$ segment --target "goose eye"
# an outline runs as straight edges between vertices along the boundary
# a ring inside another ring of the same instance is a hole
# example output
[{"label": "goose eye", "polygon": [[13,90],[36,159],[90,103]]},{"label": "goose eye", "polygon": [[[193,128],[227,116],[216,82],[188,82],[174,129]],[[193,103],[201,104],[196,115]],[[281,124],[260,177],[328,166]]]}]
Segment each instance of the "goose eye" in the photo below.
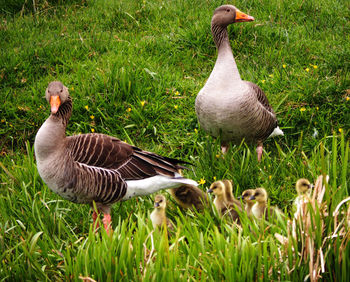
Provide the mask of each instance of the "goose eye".
[{"label": "goose eye", "polygon": [[230,12],[230,9],[227,9],[226,12]]},{"label": "goose eye", "polygon": [[63,89],[61,89],[60,91],[62,94],[63,90]]}]

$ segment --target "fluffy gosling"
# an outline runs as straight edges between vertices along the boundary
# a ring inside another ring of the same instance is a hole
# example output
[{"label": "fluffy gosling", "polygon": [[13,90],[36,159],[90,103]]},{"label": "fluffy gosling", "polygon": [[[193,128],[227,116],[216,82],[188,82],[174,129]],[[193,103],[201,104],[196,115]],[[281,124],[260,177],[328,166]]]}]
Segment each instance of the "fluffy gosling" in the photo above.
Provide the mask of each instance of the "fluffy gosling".
[{"label": "fluffy gosling", "polygon": [[232,191],[232,183],[228,180],[224,180],[222,181],[217,181],[211,184],[211,185],[207,192],[215,194],[214,204],[218,212],[222,216],[228,214],[232,219],[238,223],[240,223],[238,214],[236,208],[241,211],[241,202],[234,198]]},{"label": "fluffy gosling", "polygon": [[298,218],[301,214],[302,208],[303,205],[307,204],[310,200],[311,192],[311,188],[312,190],[313,186],[307,179],[301,178],[296,182],[296,186],[295,187],[298,195],[294,201],[293,204],[294,218]]},{"label": "fluffy gosling", "polygon": [[205,193],[199,188],[193,185],[183,185],[177,188],[169,189],[168,191],[170,194],[181,207],[185,209],[191,209],[195,208],[198,211],[203,210],[204,208],[208,203],[208,195]]},{"label": "fluffy gosling", "polygon": [[166,198],[162,195],[156,195],[154,201],[154,209],[150,216],[152,222],[153,228],[161,227],[165,226],[169,229],[173,231],[174,227],[172,223],[166,216]]},{"label": "fluffy gosling", "polygon": [[248,199],[251,200],[256,200],[256,202],[252,207],[251,211],[254,216],[255,217],[259,219],[263,218],[264,216],[266,220],[268,220],[274,218],[278,214],[282,214],[280,210],[276,207],[269,207],[269,210],[268,207],[267,202],[268,196],[266,190],[263,188],[259,188],[255,189],[254,194]]},{"label": "fluffy gosling", "polygon": [[250,197],[254,195],[255,191],[254,189],[248,189],[244,191],[243,192],[241,197],[240,197],[245,203],[245,210],[248,216],[251,217],[252,215],[252,208],[255,203],[255,201],[254,200],[250,200]]}]

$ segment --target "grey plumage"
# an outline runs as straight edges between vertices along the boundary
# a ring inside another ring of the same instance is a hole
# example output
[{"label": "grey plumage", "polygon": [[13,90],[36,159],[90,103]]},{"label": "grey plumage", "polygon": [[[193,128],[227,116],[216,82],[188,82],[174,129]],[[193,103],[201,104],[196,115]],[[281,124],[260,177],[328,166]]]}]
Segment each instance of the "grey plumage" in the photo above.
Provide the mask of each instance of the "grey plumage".
[{"label": "grey plumage", "polygon": [[41,127],[36,136],[34,145],[38,171],[40,175],[49,188],[64,198],[76,203],[86,203],[91,205],[95,201],[99,211],[109,215],[111,204],[121,200],[126,200],[132,197],[150,194],[162,189],[175,188],[185,184],[197,184],[192,180],[184,178],[177,172],[184,168],[181,164],[187,162],[161,156],[130,145],[114,137],[102,134],[85,134],[66,137],[65,132],[72,110],[72,102],[67,89],[60,81],[50,82],[46,92],[46,97],[51,105],[51,114]]},{"label": "grey plumage", "polygon": [[270,136],[279,135],[284,133],[278,127],[275,113],[269,103],[265,94],[258,86],[251,82],[242,80],[232,53],[227,31],[227,25],[237,22],[254,20],[254,18],[244,14],[232,5],[223,5],[216,9],[212,18],[211,27],[213,38],[218,50],[218,56],[213,70],[204,86],[197,95],[195,105],[197,116],[202,128],[215,137],[221,136],[222,147],[227,147],[228,141],[238,145],[243,139],[249,143],[256,143],[261,147],[263,141]]}]

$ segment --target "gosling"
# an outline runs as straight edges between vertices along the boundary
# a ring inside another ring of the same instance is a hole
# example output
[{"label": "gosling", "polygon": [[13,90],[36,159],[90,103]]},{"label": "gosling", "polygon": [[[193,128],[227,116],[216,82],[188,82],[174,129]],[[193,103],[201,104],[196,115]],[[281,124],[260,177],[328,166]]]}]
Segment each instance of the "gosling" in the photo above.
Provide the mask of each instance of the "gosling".
[{"label": "gosling", "polygon": [[167,218],[166,213],[166,198],[162,195],[160,195],[160,194],[155,196],[154,205],[154,209],[150,216],[152,223],[154,229],[165,226],[166,227],[171,230],[175,229],[171,221]]},{"label": "gosling", "polygon": [[301,214],[303,206],[309,202],[310,200],[311,194],[311,190],[314,186],[306,179],[304,178],[300,178],[296,183],[296,188],[295,186],[298,195],[294,201],[293,205],[294,217],[295,218],[297,219]]},{"label": "gosling", "polygon": [[211,184],[211,185],[207,192],[215,194],[214,204],[218,212],[222,216],[228,214],[232,219],[240,224],[239,215],[236,209],[240,211],[242,210],[240,201],[234,198],[232,191],[232,183],[228,180],[223,180],[221,181],[217,181]]},{"label": "gosling", "polygon": [[241,197],[240,197],[245,203],[245,210],[249,218],[250,217],[252,216],[252,208],[255,203],[255,201],[254,200],[250,200],[250,197],[254,195],[255,191],[254,189],[248,189],[244,191],[243,192]]},{"label": "gosling", "polygon": [[169,189],[168,191],[172,197],[173,197],[177,204],[181,206],[184,209],[195,209],[199,211],[203,210],[205,206],[209,203],[208,199],[208,195],[199,188],[193,185],[189,185],[185,184],[177,188]]},{"label": "gosling", "polygon": [[256,203],[252,206],[251,211],[251,212],[255,218],[260,219],[264,217],[267,220],[274,218],[276,218],[277,213],[278,214],[282,215],[282,212],[276,207],[269,207],[269,209],[268,210],[267,202],[268,196],[266,190],[263,188],[259,188],[255,189],[254,194],[248,199],[251,200],[256,200]]}]

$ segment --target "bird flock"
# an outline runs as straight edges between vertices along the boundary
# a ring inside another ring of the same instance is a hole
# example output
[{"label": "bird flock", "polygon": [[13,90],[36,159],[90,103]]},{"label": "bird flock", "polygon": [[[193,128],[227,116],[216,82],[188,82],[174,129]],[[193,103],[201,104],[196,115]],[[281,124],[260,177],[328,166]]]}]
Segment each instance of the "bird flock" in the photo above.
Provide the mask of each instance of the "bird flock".
[{"label": "bird flock", "polygon": [[[49,82],[45,96],[51,107],[51,113],[36,134],[34,146],[38,172],[49,188],[64,198],[75,203],[90,205],[93,210],[92,216],[94,228],[98,228],[100,215],[104,215],[102,221],[107,232],[112,231],[111,206],[116,202],[147,195],[166,189],[179,205],[185,209],[203,210],[212,203],[208,194],[212,193],[215,198],[213,202],[219,216],[231,218],[237,225],[241,225],[242,213],[246,213],[249,218],[270,220],[284,214],[276,207],[269,206],[267,192],[264,188],[248,189],[237,200],[233,195],[233,186],[231,180],[224,180],[213,182],[206,193],[199,189],[196,181],[184,177],[181,172],[190,164],[182,160],[159,155],[128,144],[115,137],[94,133],[66,136],[66,128],[73,113],[73,104],[67,87],[60,81]],[[214,11],[211,23],[211,30],[218,52],[216,63],[207,81],[198,94],[194,106],[201,128],[214,137],[220,138],[222,152],[226,154],[229,143],[238,144],[243,141],[257,145],[257,160],[261,162],[263,143],[267,138],[284,134],[278,126],[276,115],[263,91],[256,84],[241,79],[230,45],[227,29],[228,25],[239,22],[249,22],[255,19],[231,5],[222,5]],[[162,195],[157,195],[154,200],[154,210],[150,216],[153,226],[175,227],[166,217],[166,198]],[[295,219],[301,215],[303,205],[308,202],[312,186],[308,180],[302,178],[296,184],[298,196],[295,200]]]}]

